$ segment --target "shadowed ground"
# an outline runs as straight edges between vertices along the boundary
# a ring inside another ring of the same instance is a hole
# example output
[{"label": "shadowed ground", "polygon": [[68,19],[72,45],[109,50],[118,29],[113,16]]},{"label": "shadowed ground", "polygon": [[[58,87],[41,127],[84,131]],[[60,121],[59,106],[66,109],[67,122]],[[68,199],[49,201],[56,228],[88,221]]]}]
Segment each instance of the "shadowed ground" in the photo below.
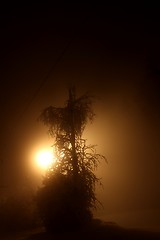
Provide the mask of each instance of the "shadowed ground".
[{"label": "shadowed ground", "polygon": [[7,240],[58,240],[65,239],[63,240],[81,239],[86,240],[84,239],[89,239],[106,240],[104,239],[113,240],[119,240],[117,239],[126,240],[138,240],[142,239],[149,240],[160,240],[160,232],[156,232],[146,231],[134,229],[127,229],[120,227],[117,225],[113,223],[108,223],[110,222],[103,223],[98,220],[96,220],[93,225],[93,226],[80,232],[65,232],[64,234],[63,229],[61,233],[48,233],[43,229],[36,230],[34,231],[16,234],[0,237],[0,239]]}]

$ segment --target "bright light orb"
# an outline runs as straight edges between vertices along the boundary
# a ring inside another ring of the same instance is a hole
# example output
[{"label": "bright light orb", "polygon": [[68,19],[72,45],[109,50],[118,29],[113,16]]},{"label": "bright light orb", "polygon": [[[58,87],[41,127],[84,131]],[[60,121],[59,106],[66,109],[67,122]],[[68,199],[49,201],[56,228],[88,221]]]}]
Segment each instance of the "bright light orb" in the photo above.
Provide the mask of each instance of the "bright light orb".
[{"label": "bright light orb", "polygon": [[48,150],[42,150],[38,152],[36,157],[37,165],[41,168],[45,170],[46,169],[54,162],[54,160],[52,152]]}]

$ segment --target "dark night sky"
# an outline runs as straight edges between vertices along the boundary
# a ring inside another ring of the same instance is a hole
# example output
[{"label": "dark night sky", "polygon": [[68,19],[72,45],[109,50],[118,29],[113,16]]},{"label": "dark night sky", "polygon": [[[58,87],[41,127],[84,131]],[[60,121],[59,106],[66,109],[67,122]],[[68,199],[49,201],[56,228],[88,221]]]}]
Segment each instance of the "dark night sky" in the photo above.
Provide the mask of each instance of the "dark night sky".
[{"label": "dark night sky", "polygon": [[[160,72],[160,47],[159,42],[160,38],[158,9],[148,7],[137,10],[129,7],[127,11],[122,8],[110,8],[98,7],[92,8],[85,6],[74,7],[73,11],[71,7],[47,8],[42,5],[38,8],[21,8],[5,9],[1,15],[1,43],[0,47],[1,55],[1,72],[0,105],[1,109],[0,128],[1,134],[0,138],[1,154],[4,164],[4,180],[9,184],[28,174],[26,170],[29,152],[38,141],[46,141],[46,130],[36,121],[41,110],[48,105],[62,105],[67,96],[66,87],[73,82],[80,94],[88,90],[100,98],[95,109],[97,116],[93,125],[88,130],[88,140],[98,145],[99,150],[107,156],[109,164],[100,168],[98,174],[103,177],[104,188],[99,195],[105,207],[105,214],[116,214],[132,212],[143,210],[148,211],[152,220],[154,211],[158,214],[154,217],[154,221],[148,220],[148,225],[160,226],[160,220],[158,216],[160,209],[160,193],[159,189],[160,175],[160,148],[159,144],[160,136],[160,110],[159,106],[160,98],[159,90]],[[58,58],[58,64],[54,66]],[[122,218],[119,222],[124,223]]]}]

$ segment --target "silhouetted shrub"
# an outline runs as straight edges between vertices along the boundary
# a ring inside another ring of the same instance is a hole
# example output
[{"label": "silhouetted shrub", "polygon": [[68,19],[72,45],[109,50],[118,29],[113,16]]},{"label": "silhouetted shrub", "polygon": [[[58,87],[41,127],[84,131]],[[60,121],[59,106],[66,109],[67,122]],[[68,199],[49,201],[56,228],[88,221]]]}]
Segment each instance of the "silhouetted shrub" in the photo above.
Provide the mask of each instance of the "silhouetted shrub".
[{"label": "silhouetted shrub", "polygon": [[75,185],[74,181],[72,176],[65,175],[57,173],[50,178],[47,183],[43,188],[40,188],[37,194],[37,203],[39,208],[40,214],[44,223],[48,231],[71,230],[75,230],[78,228],[82,228],[88,224],[89,224],[92,218],[92,214],[89,205],[89,200],[87,195],[87,191],[84,190],[85,186],[81,180],[82,179],[78,179],[79,183]]}]

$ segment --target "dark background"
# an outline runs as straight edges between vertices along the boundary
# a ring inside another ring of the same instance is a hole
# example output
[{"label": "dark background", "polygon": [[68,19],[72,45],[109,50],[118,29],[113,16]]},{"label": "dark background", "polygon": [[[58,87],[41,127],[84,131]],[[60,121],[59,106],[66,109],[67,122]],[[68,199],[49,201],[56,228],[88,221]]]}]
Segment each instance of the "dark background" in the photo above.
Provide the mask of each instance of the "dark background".
[{"label": "dark background", "polygon": [[93,125],[88,127],[86,134],[89,143],[94,143],[98,145],[98,150],[108,158],[108,165],[102,164],[97,173],[102,179],[104,190],[97,189],[98,196],[104,205],[104,210],[99,210],[99,216],[116,221],[123,225],[153,228],[160,228],[160,192],[159,188],[160,176],[160,148],[159,144],[160,136],[160,110],[159,106],[160,100],[159,88],[160,74],[160,53],[159,8],[155,6],[125,6],[75,5],[49,6],[42,4],[20,6],[5,6],[1,9],[0,24],[1,33],[0,46],[1,57],[0,72],[1,83],[0,90],[0,107],[1,111],[0,124],[1,180],[2,186],[6,187],[7,191],[14,191],[17,186],[25,184],[28,180],[32,185],[37,184],[36,180],[38,173],[34,173],[30,164],[33,160],[30,153],[36,149],[37,144],[44,145],[49,144],[46,130],[37,120],[40,113],[48,105],[61,106],[67,98],[67,87],[71,84],[75,84],[78,95],[88,91],[100,98],[95,105],[96,118]]}]

